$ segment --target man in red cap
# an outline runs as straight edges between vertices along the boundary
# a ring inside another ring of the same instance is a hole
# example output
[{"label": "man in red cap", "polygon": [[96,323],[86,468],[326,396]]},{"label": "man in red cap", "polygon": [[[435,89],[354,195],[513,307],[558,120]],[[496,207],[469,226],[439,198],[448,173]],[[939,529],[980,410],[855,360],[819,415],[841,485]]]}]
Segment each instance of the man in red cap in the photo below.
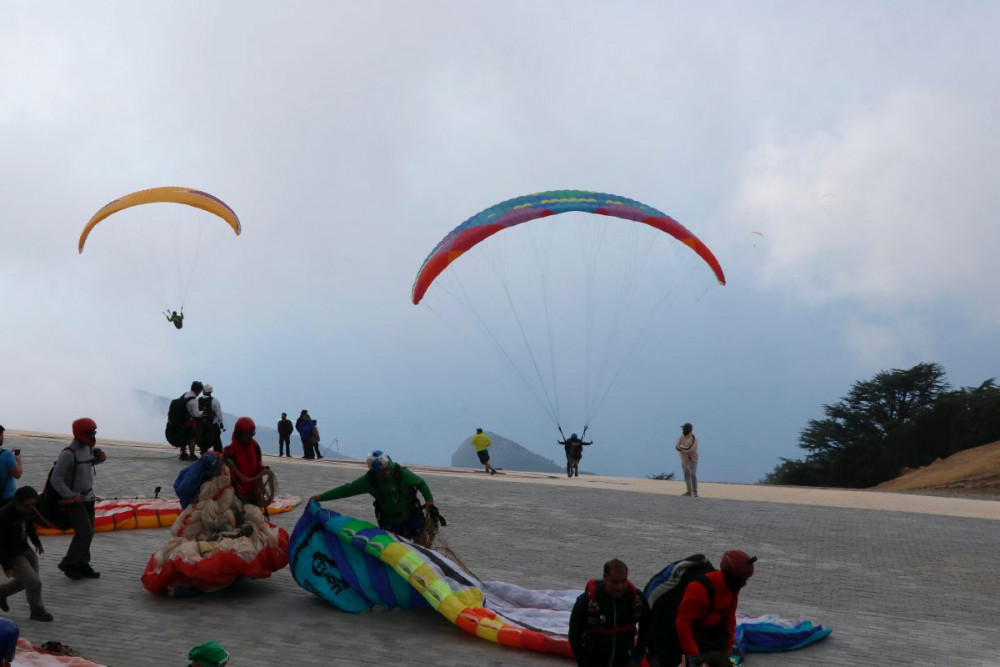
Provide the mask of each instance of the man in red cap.
[{"label": "man in red cap", "polygon": [[689,667],[704,664],[703,654],[719,651],[728,657],[732,653],[736,623],[736,612],[740,592],[754,572],[754,564],[757,559],[740,550],[729,550],[723,555],[719,570],[708,573],[704,576],[712,590],[710,593],[704,583],[696,579],[687,586],[678,608],[676,622],[678,640]]},{"label": "man in red cap", "polygon": [[93,490],[94,466],[105,461],[106,457],[102,450],[95,449],[97,426],[93,419],[81,418],[73,422],[72,429],[74,438],[71,444],[61,451],[51,473],[51,485],[60,497],[74,533],[68,550],[58,567],[68,577],[75,580],[83,578],[97,578],[101,575],[90,566],[90,547],[94,533],[94,506],[95,498]]},{"label": "man in red cap", "polygon": [[258,443],[254,440],[255,430],[255,424],[250,417],[241,417],[235,422],[231,444],[224,448],[222,452],[223,459],[230,470],[234,490],[242,502],[258,504],[259,500],[255,491],[257,482],[262,478],[264,471],[262,460],[262,453]]}]

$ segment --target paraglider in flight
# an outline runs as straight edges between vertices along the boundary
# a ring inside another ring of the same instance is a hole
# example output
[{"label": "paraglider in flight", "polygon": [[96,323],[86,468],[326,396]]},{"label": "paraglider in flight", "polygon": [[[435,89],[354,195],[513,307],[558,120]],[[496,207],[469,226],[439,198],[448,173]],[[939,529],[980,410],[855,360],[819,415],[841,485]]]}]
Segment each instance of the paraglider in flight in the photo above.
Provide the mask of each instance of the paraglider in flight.
[{"label": "paraglider in flight", "polygon": [[168,314],[165,310],[163,314],[166,316],[167,321],[173,323],[178,330],[182,329],[183,325],[184,316],[182,307],[179,315],[177,311],[173,311]]},{"label": "paraglider in flight", "polygon": [[412,303],[419,304],[428,288],[445,268],[464,253],[493,234],[528,221],[567,212],[579,211],[640,222],[667,233],[691,248],[711,268],[720,284],[725,285],[726,280],[722,268],[711,250],[699,239],[676,220],[653,208],[637,201],[611,194],[579,190],[559,190],[538,193],[515,198],[490,207],[466,220],[441,240],[426,259],[417,274],[412,290]]},{"label": "paraglider in flight", "polygon": [[[97,253],[113,253],[112,263],[118,263],[129,275],[130,281],[148,289],[165,309],[162,315],[179,330],[183,327],[185,299],[190,286],[194,284],[201,255],[212,247],[213,239],[226,237],[225,227],[217,227],[217,221],[223,222],[238,236],[241,232],[241,223],[234,210],[217,197],[197,189],[170,186],[147,189],[128,194],[105,205],[90,218],[79,237],[78,252],[82,254],[86,242],[97,226],[113,216],[134,207],[143,209],[126,215],[126,219],[113,223],[109,231],[101,232],[101,243]],[[161,207],[145,208],[149,204],[183,204],[183,207]],[[191,209],[207,212],[211,216],[204,216]],[[177,292],[171,287],[176,284]]]},{"label": "paraglider in flight", "polygon": [[185,187],[159,187],[139,191],[126,195],[107,204],[91,217],[82,232],[78,244],[78,252],[82,253],[87,239],[96,225],[115,213],[134,206],[155,203],[174,203],[185,204],[214,214],[226,222],[238,236],[241,232],[240,221],[233,210],[221,200],[205,192]]},{"label": "paraglider in flight", "polygon": [[[584,434],[626,366],[638,359],[641,348],[655,335],[654,319],[664,305],[688,285],[707,277],[681,275],[693,263],[698,274],[704,263],[721,286],[727,282],[721,266],[710,248],[679,222],[651,206],[619,195],[581,190],[555,190],[526,195],[496,204],[476,214],[449,232],[432,250],[417,272],[411,291],[412,304],[420,304],[436,280],[439,291],[455,298],[474,318],[560,432],[562,442],[560,395],[582,408]],[[556,359],[558,353],[584,372],[559,388],[565,365]],[[546,219],[561,213],[583,213],[580,225],[564,225]],[[487,269],[475,271],[471,291],[462,283],[461,272],[471,263]],[[490,300],[488,287],[478,278],[494,276],[500,288]],[[575,257],[562,241],[576,236],[583,254]],[[512,287],[512,280],[530,279],[528,273],[538,275],[538,285]],[[477,251],[472,258],[452,268],[452,263],[471,249]],[[559,264],[549,263],[553,250],[569,261]],[[602,266],[601,259],[614,257],[616,239],[622,255]],[[490,237],[515,227],[520,229],[485,244]],[[494,316],[510,310],[510,324]],[[562,289],[550,289],[550,277],[560,281]],[[508,272],[515,263],[529,271]],[[674,239],[693,251],[696,257],[689,255]],[[530,243],[506,242],[516,236]],[[548,233],[559,228],[569,233]],[[523,229],[520,224],[537,221]],[[666,262],[675,254],[678,261]]]}]

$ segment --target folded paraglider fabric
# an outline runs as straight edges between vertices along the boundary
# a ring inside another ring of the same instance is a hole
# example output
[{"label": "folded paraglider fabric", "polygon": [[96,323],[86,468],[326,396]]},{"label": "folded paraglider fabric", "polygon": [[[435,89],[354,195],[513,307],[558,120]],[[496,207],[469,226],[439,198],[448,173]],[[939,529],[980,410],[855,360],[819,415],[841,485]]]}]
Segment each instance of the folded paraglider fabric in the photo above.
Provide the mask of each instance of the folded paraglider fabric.
[{"label": "folded paraglider fabric", "polygon": [[286,554],[288,542],[288,533],[266,521],[259,508],[251,504],[241,504],[231,484],[228,469],[224,468],[220,475],[203,484],[197,501],[188,506],[171,527],[171,539],[157,552],[152,555],[142,576],[142,583],[150,592],[178,597],[225,588],[241,577],[264,578],[287,565]]},{"label": "folded paraglider fabric", "polygon": [[[317,502],[311,501],[294,529],[289,544],[289,562],[292,575],[301,586],[342,610],[356,613],[399,607],[431,606],[461,628],[484,639],[514,647],[567,656],[572,655],[567,637],[571,610],[580,590],[531,590],[507,583],[481,581],[453,558],[439,550],[421,547],[364,521],[322,508]],[[732,657],[741,665],[744,652],[792,650],[822,639],[832,631],[805,621],[795,623],[772,616],[753,618],[740,617],[738,654]],[[415,599],[414,592],[424,600]]]}]

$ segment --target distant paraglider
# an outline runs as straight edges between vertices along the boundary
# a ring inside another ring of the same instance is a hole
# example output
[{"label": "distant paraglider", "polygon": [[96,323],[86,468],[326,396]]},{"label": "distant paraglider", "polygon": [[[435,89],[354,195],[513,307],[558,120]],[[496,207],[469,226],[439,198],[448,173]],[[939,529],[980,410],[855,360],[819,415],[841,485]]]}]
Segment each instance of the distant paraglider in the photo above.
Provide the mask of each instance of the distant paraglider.
[{"label": "distant paraglider", "polygon": [[[179,331],[183,326],[185,296],[194,279],[201,249],[207,244],[215,223],[200,224],[192,215],[177,217],[176,213],[168,212],[135,214],[120,223],[116,222],[107,236],[109,243],[136,282],[143,283],[152,289],[165,308],[163,314]],[[90,218],[81,233],[78,242],[78,252],[82,254],[86,243],[96,227],[111,217],[128,209],[153,204],[180,204],[212,214],[208,220],[220,220],[239,236],[242,230],[240,220],[233,209],[220,199],[206,192],[191,188],[170,186],[151,188],[130,193],[105,205]],[[179,294],[167,295],[164,288],[175,283],[179,286]],[[171,239],[163,235],[169,234],[170,221],[177,222]],[[171,264],[169,270],[161,271],[159,264]],[[180,308],[174,309],[179,300]]]},{"label": "distant paraglider", "polygon": [[78,244],[78,252],[82,253],[89,235],[96,225],[113,214],[130,207],[154,203],[174,203],[185,204],[215,214],[227,223],[238,236],[241,232],[241,224],[235,212],[221,200],[205,192],[189,188],[179,187],[159,187],[134,192],[110,202],[93,215],[81,233]]}]

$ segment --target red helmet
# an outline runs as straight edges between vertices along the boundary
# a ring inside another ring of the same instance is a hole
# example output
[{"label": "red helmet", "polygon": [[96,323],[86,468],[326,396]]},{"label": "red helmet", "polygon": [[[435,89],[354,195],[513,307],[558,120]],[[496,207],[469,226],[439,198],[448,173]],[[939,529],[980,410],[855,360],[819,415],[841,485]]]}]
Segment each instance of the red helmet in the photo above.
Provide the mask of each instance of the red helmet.
[{"label": "red helmet", "polygon": [[89,446],[94,446],[96,443],[96,434],[97,426],[95,421],[89,418],[82,418],[75,420],[72,424],[72,431],[74,438],[80,442]]},{"label": "red helmet", "polygon": [[255,435],[255,423],[250,417],[239,417],[235,424],[233,434],[235,438],[239,434],[245,433],[250,435],[251,437]]},{"label": "red helmet", "polygon": [[745,581],[751,577],[754,573],[754,564],[757,558],[748,556],[744,551],[738,550],[731,550],[724,553],[721,562],[720,568],[727,577],[741,581]]}]

